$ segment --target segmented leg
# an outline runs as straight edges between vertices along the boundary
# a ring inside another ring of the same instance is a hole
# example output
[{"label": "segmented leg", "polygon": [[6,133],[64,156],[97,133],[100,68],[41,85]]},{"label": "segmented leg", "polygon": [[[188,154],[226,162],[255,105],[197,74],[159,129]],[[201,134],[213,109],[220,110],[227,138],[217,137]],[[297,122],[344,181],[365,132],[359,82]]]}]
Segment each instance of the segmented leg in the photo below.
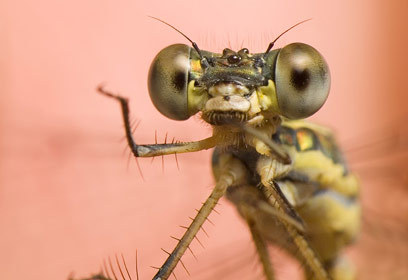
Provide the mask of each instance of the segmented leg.
[{"label": "segmented leg", "polygon": [[289,215],[280,211],[276,210],[268,200],[264,193],[259,188],[249,185],[238,185],[228,188],[226,196],[228,200],[235,204],[240,214],[246,221],[248,225],[264,270],[264,276],[269,280],[274,278],[273,268],[271,264],[266,244],[266,240],[271,240],[271,236],[267,237],[269,232],[276,236],[281,234],[285,234],[283,226],[273,226],[278,221],[284,221],[294,227],[299,232],[304,232],[303,225]]},{"label": "segmented leg", "polygon": [[198,151],[212,148],[217,145],[217,139],[214,137],[210,137],[199,141],[180,143],[157,144],[145,145],[139,145],[134,141],[131,128],[129,117],[129,112],[128,101],[126,98],[116,95],[104,90],[102,86],[97,89],[99,93],[100,93],[108,97],[116,99],[120,103],[122,111],[122,115],[124,123],[127,141],[130,148],[135,157],[151,157],[163,155],[182,153],[194,152]]},{"label": "segmented leg", "polygon": [[[274,184],[274,179],[284,173],[286,168],[283,165],[272,158],[264,158],[258,162],[257,170],[261,178],[261,182],[264,186],[262,190],[266,196],[272,200],[271,205],[274,205],[277,210],[287,214],[296,219],[298,218],[296,213],[285,198],[277,184]],[[326,271],[321,262],[305,238],[294,226],[283,220],[281,222],[297,249],[300,260],[305,264],[305,268],[309,274],[313,275],[313,279],[322,280],[330,279]]]},{"label": "segmented leg", "polygon": [[260,233],[253,222],[247,219],[247,223],[249,227],[252,237],[253,240],[255,244],[256,248],[258,254],[263,267],[264,274],[267,280],[273,280],[275,279],[272,265],[270,261],[270,257],[269,254],[265,240]]},{"label": "segmented leg", "polygon": [[261,230],[262,224],[265,219],[264,216],[273,217],[265,223],[275,221],[278,217],[275,215],[278,211],[270,211],[271,209],[275,210],[272,206],[268,204],[264,196],[257,187],[249,185],[237,185],[228,188],[226,196],[228,200],[234,203],[242,217],[244,218],[248,225],[259,257],[263,267],[264,275],[267,280],[271,280],[275,279],[272,265],[271,264],[265,238],[262,234]]},{"label": "segmented leg", "polygon": [[168,278],[199,230],[219,200],[225,193],[228,187],[237,184],[243,183],[246,177],[246,170],[243,164],[238,160],[229,155],[223,155],[220,159],[218,169],[217,183],[211,194],[201,208],[183,236],[165,262],[153,278],[155,280],[162,280]]}]

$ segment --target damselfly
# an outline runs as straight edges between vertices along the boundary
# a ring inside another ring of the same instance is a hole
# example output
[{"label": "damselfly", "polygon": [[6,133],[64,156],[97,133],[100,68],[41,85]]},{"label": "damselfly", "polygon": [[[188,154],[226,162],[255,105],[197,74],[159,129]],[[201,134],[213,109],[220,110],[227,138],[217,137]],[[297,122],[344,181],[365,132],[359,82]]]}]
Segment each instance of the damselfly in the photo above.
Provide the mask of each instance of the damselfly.
[{"label": "damselfly", "polygon": [[[264,53],[253,54],[246,48],[236,51],[225,48],[221,54],[201,50],[196,43],[172,26],[164,22],[184,36],[193,46],[178,44],[164,48],[155,58],[150,68],[148,84],[150,96],[156,108],[166,117],[176,120],[185,120],[199,112],[203,120],[213,127],[212,137],[193,142],[140,145],[134,141],[131,129],[127,99],[99,88],[99,92],[120,102],[124,121],[127,141],[135,157],[149,157],[192,152],[214,148],[212,164],[216,184],[210,195],[153,279],[167,279],[214,208],[220,198],[224,196],[234,204],[250,230],[266,279],[275,279],[266,243],[272,243],[286,250],[303,265],[307,279],[355,279],[355,273],[351,265],[342,254],[342,250],[354,241],[359,231],[361,211],[358,198],[359,183],[347,167],[331,132],[326,128],[299,120],[310,116],[320,109],[328,96],[330,84],[330,73],[324,58],[311,46],[301,43],[290,44],[280,49],[272,49],[276,40],[294,26],[285,31],[272,42]],[[99,280],[107,276],[94,276]]]}]

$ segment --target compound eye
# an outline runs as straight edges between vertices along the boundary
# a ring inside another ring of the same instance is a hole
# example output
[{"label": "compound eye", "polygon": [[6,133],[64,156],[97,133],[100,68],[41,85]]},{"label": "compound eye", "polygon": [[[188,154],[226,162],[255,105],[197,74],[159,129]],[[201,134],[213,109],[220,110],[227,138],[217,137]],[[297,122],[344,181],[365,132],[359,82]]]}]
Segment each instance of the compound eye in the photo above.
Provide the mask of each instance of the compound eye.
[{"label": "compound eye", "polygon": [[167,47],[160,51],[154,59],[150,67],[148,78],[148,87],[150,96],[152,101],[155,106],[162,114],[171,119],[178,120],[187,120],[190,116],[188,106],[188,74],[190,70],[190,53],[191,49],[189,46],[182,44],[176,44]]},{"label": "compound eye", "polygon": [[293,43],[282,48],[279,52],[276,63],[275,76],[276,90],[279,108],[283,116],[292,119],[296,119],[305,118],[310,116],[320,109],[325,102],[328,96],[330,85],[330,73],[326,62],[319,52],[312,47],[308,45],[300,43]]}]

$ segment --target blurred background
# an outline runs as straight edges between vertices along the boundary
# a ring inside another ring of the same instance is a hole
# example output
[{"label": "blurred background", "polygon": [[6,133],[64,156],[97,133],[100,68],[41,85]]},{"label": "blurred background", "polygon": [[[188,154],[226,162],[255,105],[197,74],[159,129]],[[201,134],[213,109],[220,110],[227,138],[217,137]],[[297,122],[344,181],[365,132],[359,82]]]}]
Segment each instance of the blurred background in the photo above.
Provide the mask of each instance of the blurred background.
[{"label": "blurred background", "polygon": [[[165,157],[163,168],[161,158],[139,160],[143,180],[132,157],[129,162],[118,103],[96,94],[95,88],[103,82],[107,89],[129,97],[132,117],[141,121],[134,135],[139,143],[153,143],[156,130],[160,142],[166,136],[182,141],[197,140],[212,134],[210,128],[196,117],[184,122],[170,121],[161,116],[151,104],[146,87],[147,72],[152,59],[162,48],[174,43],[188,43],[182,36],[163,24],[151,19],[148,15],[160,18],[179,28],[203,49],[216,52],[228,47],[236,50],[246,46],[252,52],[263,52],[272,40],[291,25],[308,18],[314,19],[285,34],[277,43],[276,48],[294,42],[302,42],[312,45],[324,55],[331,69],[332,89],[327,103],[312,119],[335,130],[353,169],[359,174],[363,184],[362,195],[364,214],[363,230],[359,243],[348,252],[358,266],[360,279],[407,279],[408,240],[407,139],[408,103],[408,44],[407,1],[241,1],[69,1],[12,1],[2,0],[0,7],[0,278],[5,279],[67,279],[71,272],[77,277],[84,277],[100,270],[103,259],[123,253],[133,274],[136,248],[138,252],[141,279],[150,279],[156,272],[151,266],[160,266],[167,256],[160,248],[171,251],[176,243],[169,235],[180,237],[184,231],[178,225],[188,225],[192,216],[209,194],[213,185],[210,166],[211,151],[178,155],[179,171],[173,156]],[[224,199],[210,218],[216,225],[204,224],[209,238],[201,231],[198,236],[205,249],[196,242],[191,246],[199,261],[188,252],[183,259],[192,276],[187,275],[180,265],[175,271],[178,279],[260,279],[261,272],[247,230],[231,205]],[[281,279],[295,279],[300,276],[300,267],[275,250],[271,249],[276,270]]]}]

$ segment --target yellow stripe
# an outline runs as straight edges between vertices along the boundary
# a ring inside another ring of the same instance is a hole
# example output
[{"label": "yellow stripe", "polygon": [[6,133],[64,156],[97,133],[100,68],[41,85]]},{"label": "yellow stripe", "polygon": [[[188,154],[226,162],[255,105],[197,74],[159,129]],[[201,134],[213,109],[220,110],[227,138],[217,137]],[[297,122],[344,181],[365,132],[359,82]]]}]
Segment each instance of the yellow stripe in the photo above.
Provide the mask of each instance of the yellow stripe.
[{"label": "yellow stripe", "polygon": [[295,158],[294,161],[294,170],[306,174],[311,180],[319,183],[322,188],[326,188],[334,190],[348,197],[353,197],[359,194],[359,184],[357,178],[351,174],[344,175],[344,165],[334,163],[331,159],[324,155],[321,151],[314,150],[312,151],[298,152],[294,153]]}]

